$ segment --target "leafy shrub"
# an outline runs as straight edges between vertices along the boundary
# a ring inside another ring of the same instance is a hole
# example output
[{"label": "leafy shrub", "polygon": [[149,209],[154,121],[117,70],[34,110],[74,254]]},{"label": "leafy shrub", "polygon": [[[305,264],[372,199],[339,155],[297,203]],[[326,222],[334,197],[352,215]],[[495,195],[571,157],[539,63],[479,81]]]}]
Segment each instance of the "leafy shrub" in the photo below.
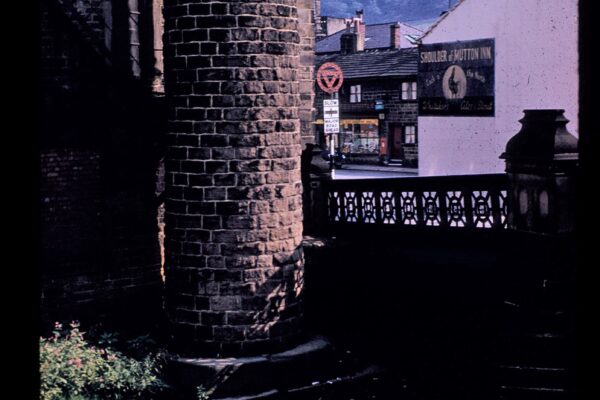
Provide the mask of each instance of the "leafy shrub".
[{"label": "leafy shrub", "polygon": [[199,385],[201,386],[197,386],[196,389],[197,400],[210,400],[210,396],[208,391],[205,389],[203,385]]},{"label": "leafy shrub", "polygon": [[69,329],[63,330],[62,325],[56,322],[52,337],[40,339],[40,378],[42,400],[84,400],[117,399],[149,399],[165,387],[159,376],[162,355],[147,355],[138,361],[110,347],[116,340],[116,336],[107,335],[102,338],[103,347],[93,345],[84,339],[84,333],[80,332],[78,323],[72,322]]}]

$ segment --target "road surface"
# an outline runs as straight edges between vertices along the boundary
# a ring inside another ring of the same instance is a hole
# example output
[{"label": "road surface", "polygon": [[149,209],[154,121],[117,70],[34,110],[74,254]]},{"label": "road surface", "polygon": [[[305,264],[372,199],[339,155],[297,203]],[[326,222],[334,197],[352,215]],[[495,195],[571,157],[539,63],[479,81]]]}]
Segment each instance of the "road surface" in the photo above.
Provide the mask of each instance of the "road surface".
[{"label": "road surface", "polygon": [[387,178],[410,177],[414,177],[417,175],[413,173],[386,171],[360,170],[354,169],[336,169],[332,179],[340,180],[345,179],[378,179]]}]

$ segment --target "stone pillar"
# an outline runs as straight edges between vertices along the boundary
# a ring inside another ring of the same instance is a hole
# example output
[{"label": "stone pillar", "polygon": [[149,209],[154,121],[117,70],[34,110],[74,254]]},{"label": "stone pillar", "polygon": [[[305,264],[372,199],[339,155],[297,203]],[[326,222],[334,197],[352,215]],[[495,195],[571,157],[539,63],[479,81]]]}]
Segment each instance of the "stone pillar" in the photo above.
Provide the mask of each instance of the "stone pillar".
[{"label": "stone pillar", "polygon": [[301,139],[299,117],[299,55],[298,12],[295,0],[231,1],[203,1],[165,0],[165,88],[170,110],[166,167],[166,197],[165,211],[167,310],[173,329],[174,351],[182,354],[204,356],[239,356],[280,350],[299,339],[303,266],[301,184],[300,167]]},{"label": "stone pillar", "polygon": [[508,222],[510,228],[525,231],[552,234],[560,234],[573,232],[575,224],[575,211],[576,171],[578,167],[578,140],[565,128],[569,121],[563,116],[564,110],[524,110],[525,116],[520,120],[523,128],[507,142],[505,153],[500,157],[506,159],[506,171],[509,175],[510,187],[508,196],[509,206]]},{"label": "stone pillar", "polygon": [[315,57],[314,51],[315,45],[315,19],[314,0],[297,0],[298,13],[299,17],[300,49],[300,65],[299,72],[300,94],[300,101],[299,114],[301,126],[301,132],[303,148],[306,149],[306,144],[313,144],[316,142],[315,137],[314,124],[316,113],[314,106],[315,81],[314,79]]}]

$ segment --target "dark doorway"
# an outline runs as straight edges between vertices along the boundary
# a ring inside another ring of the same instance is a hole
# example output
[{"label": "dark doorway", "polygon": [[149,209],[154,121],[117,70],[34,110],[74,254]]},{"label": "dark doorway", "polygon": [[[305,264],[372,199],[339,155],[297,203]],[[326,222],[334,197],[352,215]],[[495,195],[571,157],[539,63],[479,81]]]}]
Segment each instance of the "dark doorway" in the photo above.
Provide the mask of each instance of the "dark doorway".
[{"label": "dark doorway", "polygon": [[398,125],[391,125],[390,128],[391,140],[392,144],[390,150],[390,159],[403,159],[404,156],[403,151],[403,137],[402,126]]}]

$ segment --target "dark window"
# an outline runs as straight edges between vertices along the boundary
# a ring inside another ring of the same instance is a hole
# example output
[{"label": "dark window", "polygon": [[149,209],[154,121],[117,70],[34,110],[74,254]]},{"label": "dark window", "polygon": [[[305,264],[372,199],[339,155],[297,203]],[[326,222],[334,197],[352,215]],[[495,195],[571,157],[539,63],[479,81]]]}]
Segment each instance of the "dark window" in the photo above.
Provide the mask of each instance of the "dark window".
[{"label": "dark window", "polygon": [[416,142],[416,126],[412,125],[408,125],[404,127],[404,143],[407,144],[415,144]]},{"label": "dark window", "polygon": [[355,86],[350,86],[350,103],[357,103],[361,102],[361,85],[353,85]]},{"label": "dark window", "polygon": [[402,85],[402,100],[416,100],[417,98],[417,83],[415,82],[403,82]]}]

